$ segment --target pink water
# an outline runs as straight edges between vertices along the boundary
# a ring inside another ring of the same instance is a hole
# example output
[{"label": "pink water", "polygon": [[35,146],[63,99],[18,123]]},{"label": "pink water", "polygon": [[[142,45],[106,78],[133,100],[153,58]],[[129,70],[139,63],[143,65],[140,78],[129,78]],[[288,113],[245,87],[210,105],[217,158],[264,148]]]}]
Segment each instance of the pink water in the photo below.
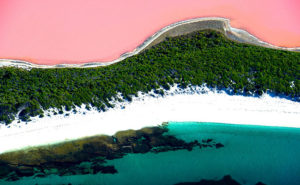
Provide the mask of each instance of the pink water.
[{"label": "pink water", "polygon": [[0,58],[20,59],[40,64],[77,63],[83,63],[91,61],[110,61],[117,58],[124,52],[131,51],[143,42],[146,38],[165,26],[178,21],[198,17],[222,17],[229,18],[233,27],[244,29],[264,41],[278,46],[295,47],[300,47],[300,0],[176,0],[73,0],[0,0]]}]

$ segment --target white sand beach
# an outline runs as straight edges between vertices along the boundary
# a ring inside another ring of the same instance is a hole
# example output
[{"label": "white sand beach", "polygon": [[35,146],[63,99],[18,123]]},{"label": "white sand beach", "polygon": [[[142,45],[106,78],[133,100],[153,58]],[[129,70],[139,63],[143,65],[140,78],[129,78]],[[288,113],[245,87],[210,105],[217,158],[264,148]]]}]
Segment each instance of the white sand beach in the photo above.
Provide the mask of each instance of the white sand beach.
[{"label": "white sand beach", "polygon": [[156,97],[149,95],[141,95],[137,98],[133,98],[132,102],[119,103],[116,107],[105,112],[98,112],[95,110],[88,111],[81,107],[77,114],[70,112],[70,116],[59,115],[48,117],[46,113],[44,118],[33,118],[33,121],[27,123],[14,121],[10,126],[0,125],[0,153],[28,147],[48,144],[71,140],[94,135],[104,134],[111,135],[121,130],[134,129],[139,129],[148,126],[156,126],[169,121],[184,121],[213,122],[237,124],[244,124],[274,126],[293,127],[300,127],[300,103],[277,97],[272,97],[266,94],[261,97],[248,97],[237,95],[229,95],[224,92],[218,92],[210,90],[205,87],[194,87],[188,90],[181,90],[176,87],[172,87],[164,97],[160,96]]}]

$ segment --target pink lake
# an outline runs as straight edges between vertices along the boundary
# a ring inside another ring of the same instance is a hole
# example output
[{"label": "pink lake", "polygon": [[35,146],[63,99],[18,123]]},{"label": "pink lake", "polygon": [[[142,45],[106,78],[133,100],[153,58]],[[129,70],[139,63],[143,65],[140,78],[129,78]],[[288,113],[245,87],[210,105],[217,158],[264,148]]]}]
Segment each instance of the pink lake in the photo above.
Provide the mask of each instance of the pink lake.
[{"label": "pink lake", "polygon": [[231,27],[243,29],[264,41],[277,46],[300,47],[300,0],[125,0],[28,0],[0,0],[0,58],[25,60],[37,64],[82,63],[93,61],[110,61],[116,59],[125,52],[131,51],[143,42],[146,38],[165,26],[178,21],[199,17],[223,17],[231,19]]}]

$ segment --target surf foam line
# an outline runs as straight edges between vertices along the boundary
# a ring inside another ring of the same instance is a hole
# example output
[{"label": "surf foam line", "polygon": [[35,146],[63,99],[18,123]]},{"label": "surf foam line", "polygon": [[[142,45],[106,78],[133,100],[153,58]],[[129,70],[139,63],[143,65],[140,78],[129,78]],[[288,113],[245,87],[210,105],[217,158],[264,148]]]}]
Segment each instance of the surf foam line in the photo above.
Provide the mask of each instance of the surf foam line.
[{"label": "surf foam line", "polygon": [[66,64],[48,65],[44,65],[34,64],[27,61],[20,60],[6,59],[0,59],[0,67],[10,66],[13,67],[18,67],[27,69],[36,68],[83,68],[105,66],[117,63],[127,58],[137,54],[154,45],[162,41],[167,37],[171,37],[178,36],[201,30],[210,29],[216,30],[222,32],[228,38],[234,41],[251,44],[264,47],[292,51],[300,51],[300,47],[289,48],[276,46],[260,40],[246,31],[241,29],[234,28],[230,26],[230,20],[225,18],[217,17],[205,17],[203,18],[196,18],[177,22],[167,26],[158,31],[153,35],[148,38],[140,45],[135,49],[133,51],[122,54],[119,58],[112,61],[101,61],[87,62],[83,64]]},{"label": "surf foam line", "polygon": [[198,87],[191,87],[183,90],[174,85],[169,91],[166,91],[164,96],[155,96],[151,93],[147,94],[143,94],[139,93],[139,96],[133,98],[132,102],[125,102],[117,103],[116,107],[105,112],[99,112],[94,109],[88,111],[82,106],[77,108],[78,113],[66,112],[70,115],[53,115],[52,109],[45,111],[45,117],[41,118],[36,117],[32,118],[33,121],[27,123],[16,120],[8,126],[0,125],[0,153],[21,149],[28,147],[52,144],[101,134],[112,135],[121,130],[138,129],[149,126],[158,126],[165,122],[178,121],[211,122],[236,124],[293,127],[300,127],[300,103],[283,98],[275,97],[265,94],[261,97],[249,97],[238,95],[229,95],[222,91],[218,91],[209,89],[204,86]]}]

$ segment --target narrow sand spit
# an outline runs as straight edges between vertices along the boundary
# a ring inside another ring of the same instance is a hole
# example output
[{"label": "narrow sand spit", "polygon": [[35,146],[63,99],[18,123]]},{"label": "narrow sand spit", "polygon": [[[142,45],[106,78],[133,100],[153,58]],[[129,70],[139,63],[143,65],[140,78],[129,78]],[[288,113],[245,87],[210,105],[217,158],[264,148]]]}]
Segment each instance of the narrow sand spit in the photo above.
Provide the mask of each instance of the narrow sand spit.
[{"label": "narrow sand spit", "polygon": [[164,27],[180,21],[201,17],[221,17],[228,18],[232,27],[245,30],[261,40],[277,46],[290,47],[300,47],[300,26],[299,22],[300,16],[300,0],[247,0],[243,1],[239,0],[168,0],[138,0],[124,1],[120,0],[104,1],[96,1],[52,0],[39,1],[35,0],[0,0],[0,58],[22,60],[36,64],[53,65],[65,63],[72,64],[82,64],[90,62],[108,62],[117,59],[124,53],[134,51],[145,39]]},{"label": "narrow sand spit", "polygon": [[33,68],[62,68],[71,67],[84,68],[101,66],[105,66],[117,63],[127,58],[137,54],[146,49],[150,47],[163,41],[167,37],[173,37],[187,34],[192,32],[201,30],[210,29],[216,30],[222,32],[228,38],[235,41],[245,43],[261,46],[269,48],[286,50],[293,51],[300,51],[300,47],[294,48],[288,48],[275,46],[260,40],[246,31],[239,29],[230,27],[230,20],[225,18],[213,17],[209,17],[207,18],[197,18],[178,22],[170,25],[163,28],[147,39],[140,45],[132,51],[121,55],[118,59],[111,61],[104,61],[100,62],[96,61],[92,62],[88,62],[83,64],[69,64],[47,65],[42,65],[30,63],[26,61],[18,60],[4,59],[0,59],[0,67],[7,66],[12,66],[24,68],[28,69]]},{"label": "narrow sand spit", "polygon": [[18,123],[15,120],[9,127],[2,125],[0,127],[0,153],[4,152],[28,147],[60,142],[90,136],[102,134],[111,135],[121,130],[134,129],[139,129],[143,127],[160,125],[164,122],[173,121],[219,122],[221,123],[242,124],[272,126],[295,127],[300,127],[300,103],[277,97],[272,97],[266,94],[261,97],[248,97],[236,95],[229,95],[224,92],[216,92],[203,87],[196,87],[186,90],[181,90],[176,87],[172,87],[164,97],[154,97],[150,95],[141,95],[137,98],[133,98],[132,102],[119,103],[116,107],[105,112],[97,112],[96,110],[86,111],[83,107],[78,109],[78,114],[71,113],[67,116],[61,115],[48,117],[47,110],[44,118],[33,118],[33,121],[28,123]]}]

